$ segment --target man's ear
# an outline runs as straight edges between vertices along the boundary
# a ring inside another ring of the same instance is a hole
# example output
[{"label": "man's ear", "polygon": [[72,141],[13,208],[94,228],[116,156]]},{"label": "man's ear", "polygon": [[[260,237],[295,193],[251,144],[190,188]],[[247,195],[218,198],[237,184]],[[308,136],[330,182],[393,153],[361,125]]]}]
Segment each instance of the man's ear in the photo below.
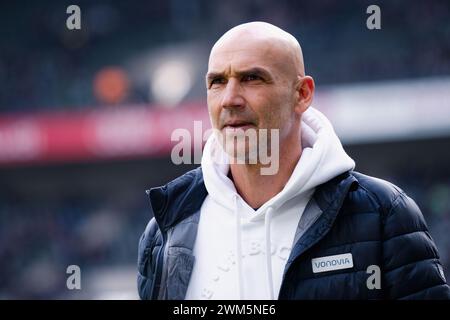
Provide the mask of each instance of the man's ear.
[{"label": "man's ear", "polygon": [[306,111],[311,104],[313,99],[315,88],[315,84],[313,78],[310,76],[298,76],[297,87],[296,85],[297,94],[297,104],[295,110],[299,115]]}]

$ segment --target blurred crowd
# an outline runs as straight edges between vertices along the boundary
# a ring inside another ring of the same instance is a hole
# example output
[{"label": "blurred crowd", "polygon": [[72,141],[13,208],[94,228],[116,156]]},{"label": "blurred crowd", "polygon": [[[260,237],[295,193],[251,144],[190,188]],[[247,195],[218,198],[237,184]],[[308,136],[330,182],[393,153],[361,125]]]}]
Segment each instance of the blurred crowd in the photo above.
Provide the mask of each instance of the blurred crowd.
[{"label": "blurred crowd", "polygon": [[[82,275],[82,289],[87,298],[93,298],[92,294],[85,290],[93,285],[86,282],[86,275],[97,268],[135,266],[138,239],[149,218],[149,207],[139,206],[140,202],[146,205],[144,191],[140,190],[135,194],[136,198],[127,200],[122,197],[98,197],[79,194],[68,198],[59,198],[56,190],[52,199],[36,199],[32,201],[23,195],[3,194],[0,203],[0,299],[22,298],[29,299],[40,299],[57,298],[63,295],[70,296],[66,286],[66,281],[69,276],[66,272],[69,265],[76,265],[80,267]],[[129,288],[135,289],[135,278],[128,283]]]},{"label": "blurred crowd", "polygon": [[[273,23],[291,32],[303,45],[307,72],[314,76],[318,85],[340,83],[442,75],[450,74],[450,25],[448,21],[450,6],[448,0],[412,1],[407,0],[378,2],[381,10],[381,30],[370,31],[366,27],[368,1],[342,1],[330,0],[308,1],[284,0],[277,1],[263,0],[222,1],[218,0],[122,1],[103,0],[97,1],[80,0],[75,2],[81,9],[81,30],[74,31],[66,29],[66,7],[74,2],[43,0],[38,2],[10,1],[1,3],[0,32],[3,38],[0,44],[0,111],[44,110],[90,108],[103,105],[150,104],[158,103],[148,89],[152,84],[152,77],[137,75],[131,66],[140,55],[175,44],[194,45],[207,51],[217,38],[230,27],[247,21],[261,20]],[[194,77],[197,84],[186,97],[203,99],[203,77]],[[198,56],[196,63],[206,67],[207,56]],[[143,63],[137,68],[149,74],[152,68]],[[114,95],[103,92],[105,87],[119,92]],[[101,73],[112,66],[116,72]]]}]

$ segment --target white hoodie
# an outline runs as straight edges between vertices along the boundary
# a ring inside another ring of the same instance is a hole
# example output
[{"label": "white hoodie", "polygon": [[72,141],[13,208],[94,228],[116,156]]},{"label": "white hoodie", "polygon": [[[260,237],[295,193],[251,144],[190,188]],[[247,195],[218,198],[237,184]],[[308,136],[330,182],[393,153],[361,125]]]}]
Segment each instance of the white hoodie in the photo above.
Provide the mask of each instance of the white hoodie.
[{"label": "white hoodie", "polygon": [[255,211],[238,194],[232,181],[227,176],[230,166],[211,161],[213,153],[220,152],[222,159],[228,157],[222,150],[213,133],[209,138],[203,151],[202,166],[204,181],[208,194],[201,208],[197,238],[194,248],[195,263],[185,299],[277,299],[280,288],[285,265],[292,249],[296,229],[301,216],[316,187],[328,181],[338,175],[355,167],[355,163],[345,152],[328,119],[316,109],[310,107],[302,116],[302,154],[290,178],[282,191],[268,201]]}]

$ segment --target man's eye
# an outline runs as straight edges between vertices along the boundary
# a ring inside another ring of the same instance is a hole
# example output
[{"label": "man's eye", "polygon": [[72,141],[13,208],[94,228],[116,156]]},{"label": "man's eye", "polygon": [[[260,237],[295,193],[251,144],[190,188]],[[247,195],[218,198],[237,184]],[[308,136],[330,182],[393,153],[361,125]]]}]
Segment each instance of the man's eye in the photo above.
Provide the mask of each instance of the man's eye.
[{"label": "man's eye", "polygon": [[210,83],[210,86],[219,84],[223,84],[225,83],[225,79],[223,78],[214,78],[216,79],[212,79]]},{"label": "man's eye", "polygon": [[246,75],[242,77],[242,81],[249,81],[262,80],[262,78],[257,75],[255,75],[249,74],[251,75]]}]

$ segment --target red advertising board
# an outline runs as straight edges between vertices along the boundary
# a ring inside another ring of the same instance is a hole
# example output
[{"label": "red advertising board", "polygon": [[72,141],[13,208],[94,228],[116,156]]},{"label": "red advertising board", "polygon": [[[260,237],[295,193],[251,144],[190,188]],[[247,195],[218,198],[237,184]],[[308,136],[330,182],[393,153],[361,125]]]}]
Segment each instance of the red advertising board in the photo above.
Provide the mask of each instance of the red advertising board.
[{"label": "red advertising board", "polygon": [[146,106],[125,106],[115,109],[108,109],[80,112],[66,112],[14,115],[8,115],[0,116],[0,165],[15,164],[22,163],[80,161],[94,159],[131,158],[146,156],[165,156],[170,154],[171,148],[177,143],[171,140],[172,133],[177,129],[185,129],[193,133],[195,120],[200,122],[204,130],[208,129],[210,125],[206,106],[199,104],[169,110],[153,108]]}]

